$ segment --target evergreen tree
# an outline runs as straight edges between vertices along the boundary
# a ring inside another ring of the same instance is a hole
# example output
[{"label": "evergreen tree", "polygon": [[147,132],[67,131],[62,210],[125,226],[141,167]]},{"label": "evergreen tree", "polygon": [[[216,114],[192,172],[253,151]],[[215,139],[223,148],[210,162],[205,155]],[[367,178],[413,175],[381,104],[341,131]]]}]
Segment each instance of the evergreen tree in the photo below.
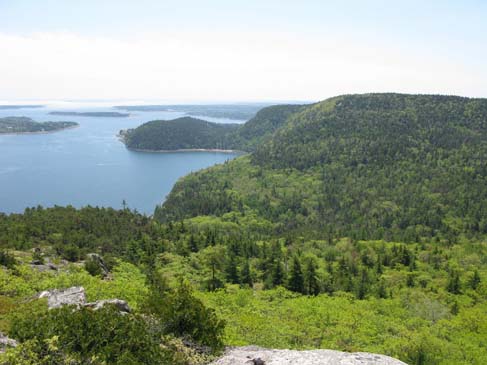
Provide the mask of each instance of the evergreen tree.
[{"label": "evergreen tree", "polygon": [[299,258],[295,255],[293,258],[290,270],[289,278],[287,286],[289,290],[296,292],[303,293],[305,292],[304,281],[301,265]]},{"label": "evergreen tree", "polygon": [[471,289],[476,290],[478,287],[481,281],[480,276],[478,270],[475,270],[474,273],[471,278],[469,282]]},{"label": "evergreen tree", "polygon": [[272,286],[278,286],[284,284],[285,275],[283,267],[280,259],[278,259],[275,263],[273,267],[272,275],[271,280]]},{"label": "evergreen tree", "polygon": [[311,295],[318,295],[320,292],[320,287],[316,271],[317,268],[316,263],[314,259],[309,259],[306,263],[304,277],[306,292],[306,294]]},{"label": "evergreen tree", "polygon": [[253,285],[253,281],[251,275],[249,262],[248,258],[242,266],[240,274],[240,283],[244,285],[248,285],[250,287],[254,286]]},{"label": "evergreen tree", "polygon": [[450,293],[455,294],[460,294],[461,292],[461,288],[460,277],[457,271],[453,270],[451,270],[449,275],[447,287],[447,289]]},{"label": "evergreen tree", "polygon": [[225,268],[225,272],[226,280],[231,283],[234,284],[238,284],[239,282],[239,276],[237,267],[237,263],[235,254],[231,251],[228,256],[228,257]]}]

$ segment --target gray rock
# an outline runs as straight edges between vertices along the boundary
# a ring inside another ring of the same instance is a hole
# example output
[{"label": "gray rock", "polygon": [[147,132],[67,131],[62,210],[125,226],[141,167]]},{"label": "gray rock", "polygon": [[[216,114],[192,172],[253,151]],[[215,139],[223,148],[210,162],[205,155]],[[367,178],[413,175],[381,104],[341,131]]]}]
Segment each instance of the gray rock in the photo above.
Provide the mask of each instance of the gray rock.
[{"label": "gray rock", "polygon": [[60,307],[64,305],[74,305],[78,307],[82,306],[86,304],[86,296],[85,291],[83,287],[72,287],[67,289],[61,290],[53,289],[55,290],[45,291],[39,294],[39,298],[48,298],[48,309],[56,308]]},{"label": "gray rock", "polygon": [[361,352],[357,353],[351,353],[329,350],[310,350],[306,351],[288,350],[278,350],[268,349],[252,346],[229,349],[222,357],[210,364],[213,365],[250,365],[258,363],[259,365],[263,364],[268,365],[407,365],[405,363],[387,356]]},{"label": "gray rock", "polygon": [[51,271],[57,271],[58,269],[59,268],[55,265],[51,263],[43,264],[38,261],[33,261],[32,263],[31,261],[31,266],[34,270],[35,269],[40,272]]},{"label": "gray rock", "polygon": [[106,305],[115,305],[121,313],[130,313],[131,309],[126,301],[118,299],[101,300],[93,302],[87,303],[86,298],[85,289],[82,287],[73,287],[61,290],[56,289],[42,292],[38,295],[38,298],[48,298],[48,309],[58,308],[65,305],[74,305],[79,308],[84,307],[92,308],[94,310],[98,310],[102,308]]},{"label": "gray rock", "polygon": [[5,352],[8,347],[17,347],[18,343],[14,340],[9,338],[2,333],[0,331],[0,353],[1,353]]},{"label": "gray rock", "polygon": [[87,307],[97,310],[102,308],[106,305],[114,305],[121,312],[126,313],[130,313],[131,309],[126,301],[118,299],[111,299],[107,300],[101,300],[94,302],[85,304],[84,306]]},{"label": "gray rock", "polygon": [[103,276],[107,276],[109,272],[108,268],[106,265],[106,264],[101,256],[95,253],[90,253],[86,255],[88,257],[86,258],[93,261],[100,267]]}]

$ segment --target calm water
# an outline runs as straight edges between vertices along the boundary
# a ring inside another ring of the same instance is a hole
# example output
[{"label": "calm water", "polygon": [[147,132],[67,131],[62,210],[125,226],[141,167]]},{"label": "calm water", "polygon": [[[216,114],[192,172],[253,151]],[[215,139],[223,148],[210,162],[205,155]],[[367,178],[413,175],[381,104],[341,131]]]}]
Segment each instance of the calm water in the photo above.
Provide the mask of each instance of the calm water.
[{"label": "calm water", "polygon": [[[39,205],[48,206],[70,204],[77,207],[88,205],[120,208],[124,199],[130,208],[148,214],[152,214],[156,205],[162,202],[178,178],[194,171],[234,158],[236,154],[205,152],[167,153],[166,154],[131,152],[115,137],[120,129],[133,128],[147,121],[157,119],[172,119],[183,115],[176,112],[145,112],[135,113],[127,118],[102,118],[59,116],[47,115],[50,110],[61,110],[61,108],[44,108],[40,109],[0,110],[0,117],[9,116],[26,116],[38,121],[57,121],[66,120],[78,122],[80,127],[49,134],[29,135],[0,135],[0,212],[21,212],[27,207]],[[114,111],[110,108],[77,108],[72,111]],[[211,121],[230,122],[211,118]]]}]

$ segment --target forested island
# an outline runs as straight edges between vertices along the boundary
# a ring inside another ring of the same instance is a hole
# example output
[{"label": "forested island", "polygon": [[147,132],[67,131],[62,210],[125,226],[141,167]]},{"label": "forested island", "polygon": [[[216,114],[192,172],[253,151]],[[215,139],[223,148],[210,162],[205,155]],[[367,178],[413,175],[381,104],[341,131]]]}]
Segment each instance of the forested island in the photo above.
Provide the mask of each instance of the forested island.
[{"label": "forested island", "polygon": [[122,140],[128,148],[141,151],[167,151],[201,149],[226,149],[224,141],[228,133],[237,129],[239,124],[228,124],[214,123],[190,117],[185,117],[167,121],[152,121],[144,124],[134,129],[123,130],[119,133]]},{"label": "forested island", "polygon": [[[23,214],[0,215],[0,330],[20,343],[0,358],[0,364],[65,364],[64,359],[73,359],[72,364],[206,364],[219,354],[223,345],[238,346],[251,344],[268,347],[301,349],[324,348],[345,351],[366,351],[389,355],[412,365],[484,364],[487,360],[487,183],[487,100],[435,95],[368,94],[339,96],[309,106],[275,106],[264,109],[243,126],[214,126],[192,118],[148,123],[131,136],[152,147],[215,146],[213,136],[218,136],[250,153],[233,160],[183,177],[151,218],[128,209],[55,207],[26,209]],[[90,303],[85,306],[48,309],[49,300],[38,297],[43,290],[83,286]],[[114,298],[125,301],[132,311],[122,315],[118,306],[97,307],[96,301]]]},{"label": "forested island", "polygon": [[78,123],[72,122],[36,122],[30,118],[24,117],[6,117],[4,118],[0,118],[0,134],[18,134],[41,133],[53,132],[76,127],[78,126]]},{"label": "forested island", "polygon": [[63,111],[53,111],[48,114],[54,115],[69,116],[90,117],[106,117],[110,118],[121,117],[127,117],[131,115],[129,113],[111,112],[85,112]]},{"label": "forested island", "polygon": [[251,118],[261,109],[269,105],[269,104],[256,103],[254,104],[223,104],[193,105],[141,105],[119,106],[114,107],[121,110],[146,112],[153,111],[174,111],[183,112],[190,116],[203,117],[224,118],[238,120],[247,120]]}]

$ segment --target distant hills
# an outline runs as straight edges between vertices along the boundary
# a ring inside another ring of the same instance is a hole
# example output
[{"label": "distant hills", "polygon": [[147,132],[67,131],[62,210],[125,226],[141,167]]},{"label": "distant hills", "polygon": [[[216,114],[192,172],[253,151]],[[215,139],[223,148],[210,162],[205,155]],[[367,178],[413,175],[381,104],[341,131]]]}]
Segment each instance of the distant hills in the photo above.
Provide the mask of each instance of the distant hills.
[{"label": "distant hills", "polygon": [[[262,110],[256,117],[274,121],[275,133],[256,130],[246,142],[251,155],[238,158],[226,164],[188,175],[178,182],[162,207],[156,210],[156,218],[163,221],[206,215],[222,216],[228,213],[256,217],[262,222],[270,222],[277,232],[300,232],[309,236],[326,234],[337,237],[347,236],[359,239],[390,239],[408,242],[434,238],[450,241],[463,237],[481,237],[487,233],[487,100],[449,96],[389,94],[342,95],[313,105],[300,107],[278,106]],[[233,132],[240,135],[253,124],[250,120],[247,125]],[[267,134],[265,143],[249,143]]]},{"label": "distant hills", "polygon": [[0,110],[10,110],[23,109],[42,108],[45,106],[43,105],[0,105]]},{"label": "distant hills", "polygon": [[127,117],[131,115],[129,113],[111,112],[85,112],[63,111],[53,111],[48,114],[55,115],[68,116],[89,117]]},{"label": "distant hills", "polygon": [[158,111],[171,111],[182,112],[189,116],[202,117],[223,118],[237,120],[248,120],[254,116],[260,109],[269,105],[270,104],[255,103],[257,104],[220,104],[198,105],[142,105],[120,106],[116,106],[117,109],[129,111],[151,112]]},{"label": "distant hills", "polygon": [[3,118],[0,118],[0,134],[12,134],[33,133],[52,132],[78,126],[78,123],[72,122],[36,122],[29,118],[25,117],[7,117]]}]

